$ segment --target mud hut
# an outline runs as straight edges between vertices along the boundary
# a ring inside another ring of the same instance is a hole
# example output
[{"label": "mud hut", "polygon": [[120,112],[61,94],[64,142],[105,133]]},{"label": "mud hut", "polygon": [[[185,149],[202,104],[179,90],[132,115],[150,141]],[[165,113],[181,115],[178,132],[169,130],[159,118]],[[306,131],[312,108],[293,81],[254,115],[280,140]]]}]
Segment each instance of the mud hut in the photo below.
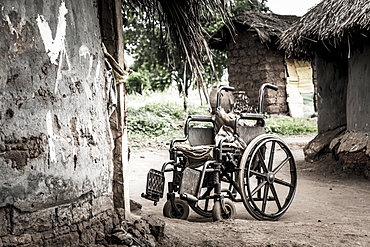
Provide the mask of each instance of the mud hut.
[{"label": "mud hut", "polygon": [[370,57],[370,6],[367,0],[324,0],[306,14],[295,24],[284,33],[281,40],[282,48],[286,50],[287,54],[292,57],[313,57],[317,66],[318,108],[318,126],[319,134],[309,145],[305,151],[306,159],[314,159],[323,153],[332,152],[335,156],[346,164],[368,164],[363,166],[357,165],[353,168],[361,168],[369,176],[368,168],[370,163],[370,141],[369,137],[370,129]]},{"label": "mud hut", "polygon": [[314,94],[313,70],[310,62],[286,59],[284,51],[278,50],[278,41],[283,31],[289,28],[300,17],[271,14],[267,14],[256,12],[246,12],[232,18],[236,30],[236,34],[233,38],[226,26],[221,27],[212,37],[209,41],[210,47],[218,50],[227,52],[229,81],[230,85],[235,87],[239,90],[246,91],[251,103],[256,104],[258,97],[258,89],[263,83],[267,82],[279,86],[279,91],[275,92],[270,90],[265,94],[265,111],[272,114],[288,114],[295,117],[311,116],[315,112],[313,96]]}]

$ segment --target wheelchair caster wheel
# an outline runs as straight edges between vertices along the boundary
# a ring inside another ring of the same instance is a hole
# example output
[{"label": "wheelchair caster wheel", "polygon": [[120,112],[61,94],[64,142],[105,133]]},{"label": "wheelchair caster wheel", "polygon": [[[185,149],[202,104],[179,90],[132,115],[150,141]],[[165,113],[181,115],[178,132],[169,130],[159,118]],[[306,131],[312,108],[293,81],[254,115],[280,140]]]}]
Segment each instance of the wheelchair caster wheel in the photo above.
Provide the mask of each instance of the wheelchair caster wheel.
[{"label": "wheelchair caster wheel", "polygon": [[166,217],[180,219],[186,220],[188,218],[190,211],[188,203],[186,201],[176,198],[175,197],[174,204],[175,204],[178,210],[176,210],[176,208],[174,208],[171,202],[171,200],[167,200],[163,208],[163,215]]},{"label": "wheelchair caster wheel", "polygon": [[225,198],[223,202],[224,204],[224,208],[223,208],[220,200],[216,201],[214,204],[212,212],[212,217],[214,221],[218,221],[228,219],[234,219],[236,210],[235,207],[235,206],[230,200],[226,199]]}]

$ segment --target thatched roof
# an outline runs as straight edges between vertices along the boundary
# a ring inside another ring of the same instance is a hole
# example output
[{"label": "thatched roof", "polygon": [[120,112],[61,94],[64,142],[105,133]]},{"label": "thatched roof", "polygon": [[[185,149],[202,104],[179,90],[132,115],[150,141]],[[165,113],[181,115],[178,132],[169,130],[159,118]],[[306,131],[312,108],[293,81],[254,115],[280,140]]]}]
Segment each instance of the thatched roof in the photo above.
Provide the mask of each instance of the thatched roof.
[{"label": "thatched roof", "polygon": [[348,45],[353,38],[354,35],[361,34],[365,35],[370,29],[370,2],[367,0],[324,0],[311,9],[296,23],[292,27],[285,31],[280,40],[281,45],[280,48],[284,49],[289,56],[302,57],[311,55],[312,51],[321,47],[328,49],[334,49],[339,47],[343,44]]},{"label": "thatched roof", "polygon": [[[246,12],[231,18],[231,20],[235,27],[237,34],[245,31],[249,31],[256,32],[263,43],[269,43],[274,44],[279,36],[295,22],[300,18],[296,16],[278,15],[269,13],[269,14],[257,12]],[[221,50],[225,50],[232,37],[229,30],[226,26],[223,26],[212,36],[209,42],[210,47],[216,49]]]}]

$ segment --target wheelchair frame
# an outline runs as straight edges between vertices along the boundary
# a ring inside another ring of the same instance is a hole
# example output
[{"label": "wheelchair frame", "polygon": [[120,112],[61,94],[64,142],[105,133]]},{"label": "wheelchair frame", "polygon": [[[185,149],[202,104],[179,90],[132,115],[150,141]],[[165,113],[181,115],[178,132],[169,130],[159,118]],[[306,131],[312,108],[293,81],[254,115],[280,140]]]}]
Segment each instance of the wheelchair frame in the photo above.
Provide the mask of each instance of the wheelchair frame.
[{"label": "wheelchair frame", "polygon": [[[260,87],[258,102],[258,113],[241,113],[235,118],[233,126],[233,135],[223,138],[218,143],[214,142],[213,128],[194,128],[190,127],[191,122],[203,122],[215,125],[215,119],[210,116],[188,116],[184,130],[185,138],[172,140],[170,146],[170,160],[163,164],[161,171],[151,169],[148,174],[146,192],[141,195],[145,198],[154,201],[154,206],[164,196],[165,178],[164,173],[172,172],[172,181],[168,182],[167,200],[163,209],[164,216],[172,218],[187,219],[190,211],[189,206],[198,214],[205,217],[212,217],[215,221],[225,219],[231,219],[235,217],[236,211],[233,202],[243,202],[244,206],[251,216],[258,220],[277,220],[285,213],[291,204],[296,190],[297,180],[297,173],[294,158],[289,148],[279,136],[264,133],[265,122],[262,111],[265,88],[279,90],[276,86],[266,83]],[[178,149],[177,143],[182,143],[188,141],[192,146],[211,145],[213,159],[204,160],[198,168],[187,168],[188,157]],[[217,91],[216,110],[221,102],[222,91],[234,91],[234,88],[222,86]],[[226,144],[235,142],[239,138],[243,139],[247,145],[245,149],[231,147]],[[256,120],[256,125],[252,127],[239,126],[239,122],[243,120]]]}]

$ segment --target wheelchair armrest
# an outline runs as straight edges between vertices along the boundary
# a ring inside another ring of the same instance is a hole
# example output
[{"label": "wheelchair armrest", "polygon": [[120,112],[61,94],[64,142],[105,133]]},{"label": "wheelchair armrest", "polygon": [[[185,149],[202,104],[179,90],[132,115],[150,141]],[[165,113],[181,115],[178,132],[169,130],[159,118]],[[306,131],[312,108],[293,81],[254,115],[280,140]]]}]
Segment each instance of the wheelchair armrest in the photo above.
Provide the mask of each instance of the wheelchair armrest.
[{"label": "wheelchair armrest", "polygon": [[197,115],[189,115],[188,117],[188,121],[192,121],[205,122],[213,122],[213,120],[211,116]]},{"label": "wheelchair armrest", "polygon": [[258,120],[263,120],[264,118],[264,114],[256,113],[241,113],[240,115],[240,119]]},{"label": "wheelchair armrest", "polygon": [[170,150],[172,150],[172,148],[173,148],[175,143],[180,142],[184,142],[188,140],[188,136],[184,137],[186,138],[180,139],[175,139],[171,140],[170,146]]}]

